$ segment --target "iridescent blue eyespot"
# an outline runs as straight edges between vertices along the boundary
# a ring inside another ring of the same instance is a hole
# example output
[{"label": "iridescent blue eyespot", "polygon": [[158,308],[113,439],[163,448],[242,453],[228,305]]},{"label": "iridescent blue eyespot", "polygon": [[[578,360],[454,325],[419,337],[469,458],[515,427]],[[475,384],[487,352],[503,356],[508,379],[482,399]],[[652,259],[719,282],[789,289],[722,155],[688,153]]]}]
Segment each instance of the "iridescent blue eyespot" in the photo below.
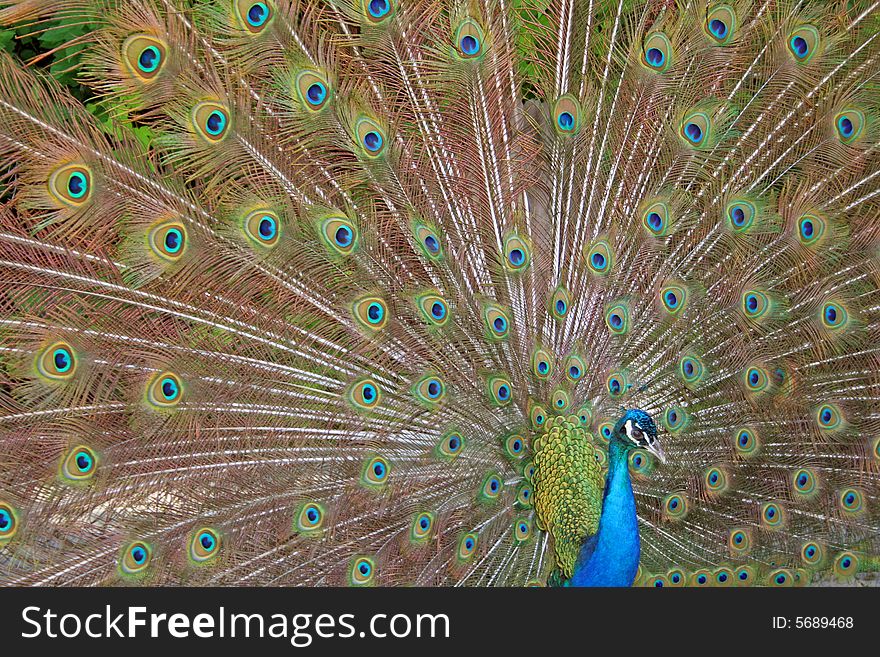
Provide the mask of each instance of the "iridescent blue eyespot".
[{"label": "iridescent blue eyespot", "polygon": [[522,265],[525,261],[525,257],[523,251],[517,248],[518,249],[513,249],[509,252],[508,257],[510,262],[514,267],[518,267]]},{"label": "iridescent blue eyespot", "polygon": [[796,36],[790,40],[790,46],[793,53],[800,58],[804,58],[808,53],[808,45],[806,40],[800,36]]},{"label": "iridescent blue eyespot", "polygon": [[351,229],[344,225],[339,227],[335,233],[334,238],[337,245],[344,248],[351,245],[353,238],[353,233]]},{"label": "iridescent blue eyespot", "polygon": [[250,25],[254,27],[261,27],[268,19],[270,14],[267,5],[261,1],[252,5],[247,12],[247,20]]},{"label": "iridescent blue eyespot", "polygon": [[74,199],[80,199],[88,192],[88,181],[86,175],[79,171],[75,171],[69,175],[67,186],[67,190],[70,196]]},{"label": "iridescent blue eyespot", "polygon": [[560,128],[565,131],[571,131],[574,126],[574,119],[573,115],[569,112],[561,112],[558,117],[557,121]]},{"label": "iridescent blue eyespot", "polygon": [[225,129],[227,120],[225,114],[218,110],[214,110],[209,115],[205,123],[205,130],[211,135],[216,136],[221,134]]},{"label": "iridescent blue eyespot", "polygon": [[363,140],[364,145],[370,152],[377,152],[381,149],[383,142],[382,136],[377,131],[369,131],[364,135]]},{"label": "iridescent blue eyespot", "polygon": [[444,318],[446,314],[446,308],[444,304],[436,300],[431,307],[431,313],[433,317],[439,320]]},{"label": "iridescent blue eyespot", "polygon": [[164,242],[165,250],[170,254],[175,254],[179,252],[182,247],[184,240],[181,231],[175,228],[171,228],[165,233]]},{"label": "iridescent blue eyespot", "polygon": [[53,361],[57,372],[62,374],[68,372],[72,366],[73,361],[71,353],[67,348],[60,347],[53,350]]},{"label": "iridescent blue eyespot", "polygon": [[685,125],[684,133],[690,141],[694,143],[698,143],[701,141],[703,134],[702,130],[698,124],[690,122]]},{"label": "iridescent blue eyespot", "polygon": [[138,66],[140,70],[146,73],[152,73],[158,68],[161,62],[161,51],[155,46],[148,46],[143,50],[138,58]]},{"label": "iridescent blue eyespot", "polygon": [[478,39],[472,35],[465,35],[460,42],[460,46],[463,53],[467,55],[473,55],[477,53],[480,47]]},{"label": "iridescent blue eyespot", "polygon": [[665,60],[665,57],[662,51],[658,48],[649,48],[646,53],[646,59],[649,64],[656,68],[661,68]]},{"label": "iridescent blue eyespot", "polygon": [[718,19],[712,19],[709,24],[709,28],[713,35],[714,35],[719,39],[724,39],[728,33],[728,29],[726,24],[722,21]]},{"label": "iridescent blue eyespot", "polygon": [[371,16],[378,19],[382,18],[387,15],[391,8],[390,3],[386,0],[370,0],[368,6],[368,10]]},{"label": "iridescent blue eyespot", "polygon": [[315,82],[309,86],[306,93],[306,97],[309,103],[313,105],[318,106],[324,102],[327,93],[326,88],[321,82]]}]

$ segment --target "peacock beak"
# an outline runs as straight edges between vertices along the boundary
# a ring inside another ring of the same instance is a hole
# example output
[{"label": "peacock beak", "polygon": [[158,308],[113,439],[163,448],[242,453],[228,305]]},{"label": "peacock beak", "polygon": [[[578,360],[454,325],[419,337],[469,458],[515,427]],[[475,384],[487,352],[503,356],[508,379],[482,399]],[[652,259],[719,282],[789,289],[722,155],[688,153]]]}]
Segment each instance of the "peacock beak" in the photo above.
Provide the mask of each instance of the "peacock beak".
[{"label": "peacock beak", "polygon": [[647,446],[647,450],[651,453],[655,455],[662,463],[666,464],[666,456],[659,442],[655,440],[654,443]]}]

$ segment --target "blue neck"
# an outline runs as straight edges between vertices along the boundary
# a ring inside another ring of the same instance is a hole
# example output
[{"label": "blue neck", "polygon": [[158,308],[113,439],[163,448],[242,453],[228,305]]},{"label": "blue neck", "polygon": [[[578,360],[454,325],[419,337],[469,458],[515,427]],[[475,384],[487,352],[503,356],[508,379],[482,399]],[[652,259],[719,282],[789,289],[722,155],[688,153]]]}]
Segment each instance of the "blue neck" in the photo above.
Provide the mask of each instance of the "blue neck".
[{"label": "blue neck", "polygon": [[627,449],[613,436],[609,445],[609,465],[598,532],[584,542],[580,551],[572,578],[566,583],[570,586],[630,586],[636,577],[639,562],[640,546],[635,502],[629,473]]}]

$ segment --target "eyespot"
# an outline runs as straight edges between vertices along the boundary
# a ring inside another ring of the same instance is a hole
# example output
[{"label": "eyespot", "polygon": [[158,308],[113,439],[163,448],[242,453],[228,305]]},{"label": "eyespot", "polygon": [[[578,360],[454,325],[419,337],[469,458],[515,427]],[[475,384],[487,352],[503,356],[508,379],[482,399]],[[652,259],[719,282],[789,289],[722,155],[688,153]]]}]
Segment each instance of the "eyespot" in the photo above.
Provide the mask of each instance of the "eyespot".
[{"label": "eyespot", "polygon": [[443,435],[438,443],[437,450],[441,456],[451,459],[459,455],[464,447],[465,443],[464,439],[458,431],[453,430]]},{"label": "eyespot", "polygon": [[350,584],[353,586],[368,586],[373,582],[376,574],[376,568],[373,560],[366,556],[356,557],[352,562],[350,574]]},{"label": "eyespot", "polygon": [[631,471],[636,474],[646,474],[649,470],[652,463],[647,451],[640,449],[634,449],[629,456],[629,466]]},{"label": "eyespot", "polygon": [[679,315],[686,304],[688,300],[687,290],[682,285],[674,284],[669,284],[660,289],[660,298],[663,308],[669,313],[674,316]]},{"label": "eyespot", "polygon": [[603,442],[609,442],[613,434],[613,430],[614,424],[610,422],[602,422],[598,427],[598,431],[600,438]]},{"label": "eyespot", "polygon": [[552,113],[554,128],[558,134],[565,136],[573,135],[579,132],[581,112],[580,104],[574,96],[566,94],[557,99]]},{"label": "eyespot", "polygon": [[459,540],[457,554],[459,560],[464,561],[470,560],[473,556],[476,550],[477,544],[477,535],[473,533],[468,533],[461,536]]},{"label": "eyespot", "polygon": [[663,588],[668,586],[668,581],[665,575],[656,575],[649,580],[648,586],[656,588]]},{"label": "eyespot", "polygon": [[628,383],[627,378],[624,373],[616,372],[610,375],[606,381],[606,385],[609,395],[613,398],[617,398],[624,394],[630,387]]},{"label": "eyespot", "polygon": [[674,493],[665,497],[662,503],[665,516],[670,519],[677,520],[682,519],[687,515],[688,509],[688,501],[686,495],[682,493]]},{"label": "eyespot", "polygon": [[0,500],[0,544],[4,543],[12,539],[17,532],[19,521],[16,509],[10,504],[4,501]]},{"label": "eyespot", "polygon": [[679,363],[679,373],[681,377],[686,385],[694,385],[700,381],[704,375],[704,367],[702,361],[694,355],[689,355],[682,358]]},{"label": "eyespot", "polygon": [[567,289],[560,287],[555,290],[550,302],[550,312],[556,320],[561,321],[566,317],[570,309],[570,299]]},{"label": "eyespot", "polygon": [[832,431],[840,428],[843,422],[843,418],[840,409],[835,404],[827,403],[820,406],[816,413],[817,422],[820,429],[826,431]]},{"label": "eyespot", "polygon": [[870,448],[870,452],[875,460],[880,461],[880,437],[878,437],[873,439],[873,444]]},{"label": "eyespot", "polygon": [[85,165],[73,163],[58,168],[50,175],[48,183],[48,190],[54,199],[64,205],[75,207],[83,206],[90,198],[92,193],[92,173]]},{"label": "eyespot", "polygon": [[813,25],[804,25],[792,31],[789,36],[788,41],[788,49],[790,53],[797,62],[804,64],[810,61],[815,54],[820,44],[820,39],[818,31]]},{"label": "eyespot", "polygon": [[506,454],[510,457],[516,459],[520,459],[525,455],[526,445],[525,438],[519,434],[512,434],[507,437],[504,443]]},{"label": "eyespot", "polygon": [[826,221],[817,215],[807,214],[798,219],[796,228],[797,232],[797,236],[801,244],[812,247],[817,245],[822,239],[826,231],[827,227]]},{"label": "eyespot", "polygon": [[356,123],[355,130],[357,137],[357,143],[368,157],[378,157],[384,151],[386,142],[384,132],[378,123],[367,117],[362,117]]},{"label": "eyespot", "polygon": [[152,228],[148,235],[149,244],[153,253],[163,260],[170,262],[178,261],[185,253],[187,246],[187,232],[182,223],[174,221],[160,223]]},{"label": "eyespot", "polygon": [[864,115],[861,111],[853,109],[848,109],[836,115],[834,121],[837,134],[841,142],[845,144],[850,144],[854,142],[861,136],[865,123]]},{"label": "eyespot", "polygon": [[484,307],[483,315],[485,323],[487,327],[489,338],[499,340],[507,338],[509,334],[510,324],[509,318],[505,310],[498,306],[488,305]]},{"label": "eyespot", "polygon": [[378,385],[374,380],[367,378],[355,382],[351,387],[348,394],[349,402],[354,406],[355,410],[362,411],[368,411],[377,407],[381,399],[381,391]]},{"label": "eyespot", "polygon": [[800,555],[802,560],[805,565],[809,567],[814,567],[820,565],[824,560],[826,552],[823,545],[814,541],[807,541],[801,546]]},{"label": "eyespot", "polygon": [[416,515],[413,520],[410,535],[411,541],[416,542],[422,542],[430,538],[433,530],[435,519],[435,514],[428,512],[423,512]]},{"label": "eyespot", "polygon": [[223,140],[228,132],[230,116],[229,110],[225,105],[211,101],[204,101],[196,105],[192,112],[192,120],[197,133],[209,143],[217,143]]},{"label": "eyespot", "polygon": [[553,391],[551,399],[551,405],[555,412],[559,413],[567,409],[570,403],[570,397],[564,389],[559,388]]},{"label": "eyespot", "polygon": [[731,569],[724,567],[719,567],[713,572],[715,584],[721,587],[731,586],[734,582],[734,576]]},{"label": "eyespot", "polygon": [[492,501],[498,498],[503,489],[503,483],[500,477],[496,474],[492,473],[486,477],[480,491],[480,499],[484,501]]},{"label": "eyespot", "polygon": [[390,470],[390,465],[388,461],[382,457],[378,456],[371,458],[366,464],[362,476],[362,483],[371,487],[379,487],[383,486],[387,483]]},{"label": "eyespot", "polygon": [[416,223],[414,227],[413,234],[415,239],[426,256],[433,260],[439,260],[443,255],[441,240],[439,234],[434,228],[422,223]]},{"label": "eyespot", "polygon": [[613,262],[613,254],[609,242],[602,240],[593,244],[587,253],[587,262],[589,269],[594,275],[601,276],[605,276],[610,272]]},{"label": "eyespot", "polygon": [[757,453],[760,443],[759,444],[758,436],[753,429],[746,427],[740,427],[734,434],[734,445],[735,449],[741,456],[748,457]]},{"label": "eyespot", "polygon": [[510,403],[512,396],[512,387],[510,383],[506,378],[498,376],[490,377],[488,382],[489,394],[494,403],[500,406],[504,406]]},{"label": "eyespot", "polygon": [[755,572],[753,568],[747,565],[745,566],[741,566],[734,571],[734,578],[737,586],[747,586],[753,584],[755,579]]},{"label": "eyespot", "polygon": [[694,572],[691,576],[691,585],[699,587],[704,587],[711,586],[713,581],[712,573],[706,569],[701,569]]},{"label": "eyespot", "polygon": [[713,466],[706,470],[704,477],[704,481],[707,489],[710,493],[719,494],[725,492],[728,486],[728,478],[726,473],[721,467]]},{"label": "eyespot", "polygon": [[754,365],[746,368],[744,375],[744,382],[748,391],[752,393],[759,393],[765,391],[769,384],[769,377],[767,371],[761,366]]},{"label": "eyespot", "polygon": [[728,543],[732,556],[739,557],[748,554],[751,549],[751,534],[748,529],[740,528],[734,528],[729,535]]},{"label": "eyespot", "polygon": [[244,30],[253,35],[261,33],[270,23],[274,15],[274,6],[271,0],[263,0],[256,2],[252,0],[235,0],[235,8],[238,19]]},{"label": "eyespot", "polygon": [[373,296],[369,296],[356,300],[352,306],[352,312],[354,317],[361,326],[369,331],[377,331],[383,329],[387,325],[388,319],[388,311],[387,306],[384,300],[378,297]]},{"label": "eyespot", "polygon": [[617,302],[612,305],[606,310],[605,317],[605,321],[607,326],[612,333],[616,335],[623,335],[628,332],[630,324],[630,316],[628,304],[624,302]]},{"label": "eyespot", "polygon": [[756,207],[750,202],[743,200],[735,200],[727,204],[725,212],[729,228],[736,233],[743,233],[749,230],[754,223],[756,212]]},{"label": "eyespot", "polygon": [[699,111],[693,111],[685,115],[681,123],[679,133],[684,142],[688,145],[695,148],[701,148],[707,144],[709,137],[711,125],[711,121],[709,117],[705,112]]},{"label": "eyespot", "polygon": [[394,9],[393,0],[364,0],[365,12],[365,16],[368,21],[374,24],[378,24],[383,22],[392,16]]},{"label": "eyespot", "polygon": [[535,469],[534,465],[531,461],[527,461],[523,464],[522,473],[523,477],[530,482],[532,481],[535,473]]},{"label": "eyespot", "polygon": [[761,510],[761,521],[765,528],[772,529],[778,529],[784,525],[785,517],[784,510],[782,506],[776,503],[769,502],[762,505]]},{"label": "eyespot", "polygon": [[[280,224],[277,214],[268,209],[258,209],[247,214],[243,221],[243,226],[244,232],[251,242],[261,247],[270,248],[276,246],[280,233]],[[163,242],[167,248],[168,245]]]},{"label": "eyespot", "polygon": [[788,587],[793,586],[795,579],[791,571],[785,568],[779,568],[770,572],[768,576],[768,582],[771,586],[780,587]]},{"label": "eyespot", "polygon": [[539,405],[532,405],[530,409],[530,419],[533,427],[537,430],[543,428],[546,423],[547,415],[543,407]]},{"label": "eyespot", "polygon": [[668,69],[672,61],[672,46],[667,36],[661,32],[655,32],[646,36],[643,44],[642,63],[647,69],[657,72],[662,72]]},{"label": "eyespot", "polygon": [[587,406],[582,406],[577,413],[578,419],[580,426],[584,427],[588,427],[592,422],[592,413],[591,409]]},{"label": "eyespot", "polygon": [[730,42],[733,38],[736,26],[736,15],[731,7],[727,5],[721,5],[707,13],[705,25],[705,29],[711,40],[720,45],[724,45]]},{"label": "eyespot", "polygon": [[845,578],[853,576],[859,571],[860,563],[859,559],[853,552],[847,551],[843,551],[835,558],[834,565],[834,572],[839,577]]},{"label": "eyespot", "polygon": [[444,326],[449,320],[449,312],[447,304],[444,299],[435,294],[426,294],[417,298],[417,304],[423,316],[430,324],[440,327]]},{"label": "eyespot", "polygon": [[852,487],[841,490],[838,496],[838,502],[841,510],[846,513],[853,514],[860,513],[864,508],[864,495],[859,489]]},{"label": "eyespot", "polygon": [[147,387],[147,401],[153,406],[159,408],[170,408],[175,406],[182,400],[184,391],[182,383],[179,377],[170,371],[165,371],[153,377]]},{"label": "eyespot", "polygon": [[506,238],[504,246],[505,260],[505,265],[508,270],[515,272],[523,271],[529,266],[531,254],[530,249],[524,240],[515,235],[511,235]]},{"label": "eyespot", "polygon": [[675,568],[668,571],[666,575],[666,579],[671,587],[682,587],[685,585],[686,579],[684,572],[681,569]]},{"label": "eyespot", "polygon": [[319,233],[325,244],[334,252],[340,255],[348,255],[354,251],[358,243],[359,235],[356,226],[348,218],[339,216],[332,216],[324,219],[319,223],[320,228]]},{"label": "eyespot", "polygon": [[554,363],[552,355],[546,350],[542,348],[538,348],[532,355],[532,373],[537,377],[541,379],[545,379],[552,375]]},{"label": "eyespot", "polygon": [[830,301],[823,304],[821,311],[821,319],[823,328],[830,330],[838,330],[847,326],[849,317],[847,312],[843,305],[837,302]]},{"label": "eyespot", "polygon": [[570,381],[575,382],[579,381],[582,378],[585,371],[585,366],[583,361],[580,356],[575,355],[571,355],[566,359],[565,368],[566,376]]},{"label": "eyespot", "polygon": [[529,520],[525,518],[520,518],[515,521],[513,527],[514,533],[514,537],[517,542],[523,542],[529,539],[531,535],[531,524]]},{"label": "eyespot", "polygon": [[214,529],[208,528],[202,528],[193,533],[191,541],[189,553],[192,560],[197,563],[204,563],[214,558],[218,555],[220,547],[220,539],[219,535]]},{"label": "eyespot", "polygon": [[757,290],[747,290],[742,294],[741,301],[741,310],[746,317],[753,320],[758,320],[766,315],[770,307],[770,302],[766,294]]},{"label": "eyespot", "polygon": [[675,406],[667,409],[664,415],[664,424],[669,432],[674,433],[679,431],[685,427],[688,419],[686,411],[680,407]]},{"label": "eyespot", "polygon": [[90,448],[83,446],[78,446],[68,452],[62,461],[61,466],[61,474],[62,478],[70,482],[79,483],[87,481],[95,475],[98,461],[96,454]]},{"label": "eyespot", "polygon": [[478,58],[484,53],[484,35],[482,30],[476,22],[470,19],[465,19],[458,27],[455,34],[455,42],[458,53],[463,59],[473,59]]},{"label": "eyespot", "polygon": [[813,471],[807,468],[802,468],[795,471],[792,477],[792,486],[795,493],[803,497],[809,497],[815,494],[818,489],[817,477]]},{"label": "eyespot", "polygon": [[325,510],[321,505],[315,502],[307,502],[300,507],[296,516],[295,529],[298,533],[309,535],[317,533],[323,528],[325,517]]},{"label": "eyespot", "polygon": [[527,483],[525,483],[520,485],[517,495],[517,503],[523,508],[532,508],[532,487]]},{"label": "eyespot", "polygon": [[651,236],[660,237],[665,236],[668,232],[670,224],[670,216],[669,209],[666,203],[662,202],[655,202],[646,209],[642,216],[642,223],[644,227]]},{"label": "eyespot", "polygon": [[430,375],[421,379],[413,388],[413,393],[419,401],[431,405],[439,404],[445,396],[446,392],[446,387],[444,382],[439,376]]},{"label": "eyespot", "polygon": [[43,376],[53,381],[62,381],[71,379],[76,374],[77,364],[77,357],[72,347],[67,342],[56,342],[41,351],[36,358],[37,371]]},{"label": "eyespot", "polygon": [[143,83],[147,83],[153,80],[158,76],[165,64],[168,50],[166,44],[156,37],[140,34],[128,37],[122,44],[122,58],[129,72],[136,79]]},{"label": "eyespot", "polygon": [[304,70],[297,74],[294,83],[296,94],[302,106],[310,111],[316,112],[326,107],[331,95],[331,91],[329,83],[327,79],[316,71],[308,70]]},{"label": "eyespot", "polygon": [[594,454],[597,462],[603,469],[607,467],[607,460],[606,451],[601,449],[595,449]]},{"label": "eyespot", "polygon": [[149,566],[152,556],[152,549],[150,545],[142,541],[136,541],[129,544],[123,549],[119,562],[119,567],[123,575],[135,575],[143,572]]}]

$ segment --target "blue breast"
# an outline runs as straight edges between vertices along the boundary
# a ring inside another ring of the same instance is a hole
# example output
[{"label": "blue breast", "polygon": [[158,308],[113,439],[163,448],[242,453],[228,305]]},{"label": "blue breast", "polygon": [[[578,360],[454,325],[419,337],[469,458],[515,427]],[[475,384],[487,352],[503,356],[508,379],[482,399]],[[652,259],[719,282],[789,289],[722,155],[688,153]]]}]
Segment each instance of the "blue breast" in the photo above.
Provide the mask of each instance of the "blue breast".
[{"label": "blue breast", "polygon": [[623,587],[632,585],[637,573],[640,554],[640,545],[635,502],[628,467],[626,450],[613,438],[609,446],[609,466],[598,532],[594,536],[587,539],[581,548],[572,578],[565,584],[569,586],[596,586]]}]

